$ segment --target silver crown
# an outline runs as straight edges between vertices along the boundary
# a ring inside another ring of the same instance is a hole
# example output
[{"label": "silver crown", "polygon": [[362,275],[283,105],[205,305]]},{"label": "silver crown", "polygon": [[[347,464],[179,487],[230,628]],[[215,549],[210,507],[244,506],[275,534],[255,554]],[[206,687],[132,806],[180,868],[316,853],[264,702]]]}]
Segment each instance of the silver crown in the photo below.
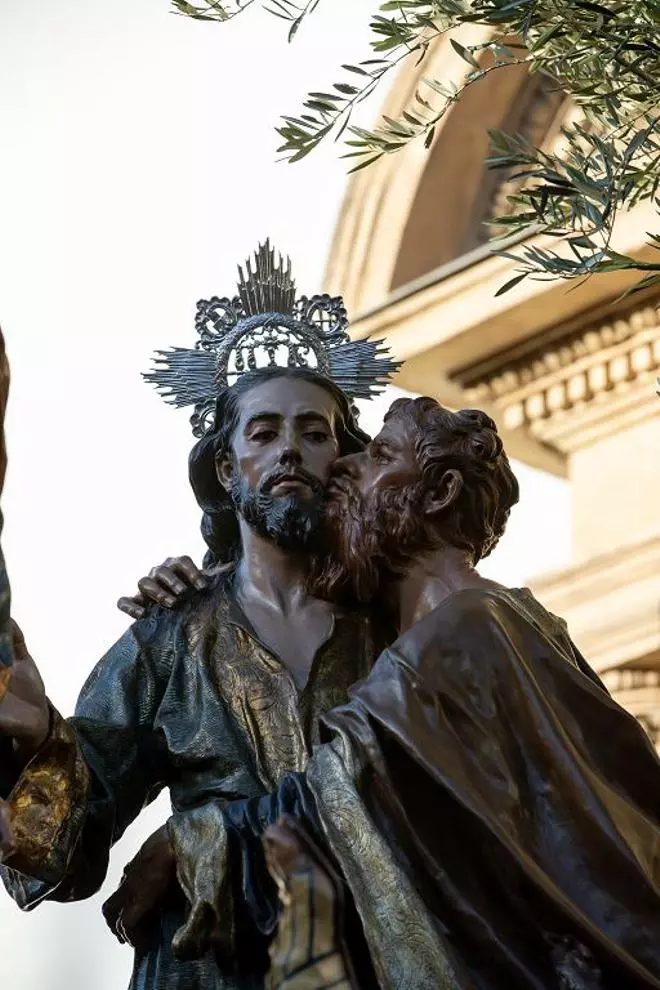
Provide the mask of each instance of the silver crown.
[{"label": "silver crown", "polygon": [[348,319],[342,298],[323,295],[297,298],[290,261],[277,256],[267,240],[239,272],[238,295],[231,299],[215,297],[197,302],[195,325],[199,339],[193,348],[174,348],[154,354],[154,369],[142,376],[156,387],[164,400],[178,407],[195,406],[191,420],[194,435],[203,436],[213,425],[217,397],[242,374],[264,367],[310,368],[335,382],[352,399],[367,399],[380,392],[399,365],[390,355],[384,341],[351,341],[347,333]]}]

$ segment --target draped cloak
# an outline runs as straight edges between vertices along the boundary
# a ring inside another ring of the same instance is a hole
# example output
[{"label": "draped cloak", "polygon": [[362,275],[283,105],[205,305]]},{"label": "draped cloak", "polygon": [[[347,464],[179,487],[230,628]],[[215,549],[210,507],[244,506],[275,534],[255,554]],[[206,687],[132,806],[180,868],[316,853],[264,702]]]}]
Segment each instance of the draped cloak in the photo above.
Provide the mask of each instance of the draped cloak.
[{"label": "draped cloak", "polygon": [[564,623],[547,613],[527,590],[471,590],[455,593],[383,652],[366,680],[353,691],[350,700],[321,720],[326,743],[318,748],[303,779],[315,798],[318,829],[358,908],[381,990],[647,990],[660,987],[660,762],[640,724],[615,703],[569,639]]}]

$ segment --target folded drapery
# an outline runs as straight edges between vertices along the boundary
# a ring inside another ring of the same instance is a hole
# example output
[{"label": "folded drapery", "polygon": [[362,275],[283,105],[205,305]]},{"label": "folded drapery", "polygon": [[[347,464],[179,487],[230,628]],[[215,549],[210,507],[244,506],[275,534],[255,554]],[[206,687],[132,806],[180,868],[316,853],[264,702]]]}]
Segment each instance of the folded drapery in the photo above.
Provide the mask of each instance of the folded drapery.
[{"label": "folded drapery", "polygon": [[[352,695],[350,702],[324,718],[330,745],[320,747],[307,772],[330,849],[357,903],[381,987],[426,990],[440,986],[543,989],[550,986],[606,990],[660,988],[660,761],[640,725],[612,700],[570,641],[562,623],[547,613],[527,591],[469,591],[451,596],[382,654],[368,678]],[[453,968],[453,982],[441,983],[438,968],[443,952]]]},{"label": "folded drapery", "polygon": [[545,611],[527,590],[469,591],[454,594],[383,653],[367,678],[352,691],[350,701],[322,718],[324,743],[316,749],[306,772],[284,782],[277,797],[231,810],[232,826],[243,844],[252,877],[259,873],[255,835],[280,814],[293,812],[343,879],[358,914],[380,990],[476,990],[570,988],[578,990],[660,989],[660,761],[640,725],[616,704],[572,644],[563,623]]}]

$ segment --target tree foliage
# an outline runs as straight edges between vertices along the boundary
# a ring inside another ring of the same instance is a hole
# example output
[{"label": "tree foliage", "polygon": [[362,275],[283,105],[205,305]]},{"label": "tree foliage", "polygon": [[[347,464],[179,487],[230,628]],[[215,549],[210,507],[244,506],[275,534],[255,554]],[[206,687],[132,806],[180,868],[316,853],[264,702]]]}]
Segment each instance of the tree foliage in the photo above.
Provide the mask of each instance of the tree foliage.
[{"label": "tree foliage", "polygon": [[187,0],[171,0],[176,13],[187,16],[196,20],[221,22],[228,21],[252,4],[254,0],[235,0],[229,3],[212,0],[203,0],[203,6],[187,2]]},{"label": "tree foliage", "polygon": [[[516,261],[518,274],[501,292],[527,277],[572,279],[600,272],[631,269],[644,273],[636,288],[660,283],[660,263],[643,262],[617,253],[610,245],[617,213],[650,199],[658,210],[660,174],[660,0],[387,0],[372,17],[371,57],[355,65],[343,65],[343,78],[328,91],[309,93],[299,114],[284,117],[278,129],[283,141],[281,151],[291,162],[302,159],[329,137],[343,138],[354,169],[362,168],[418,139],[430,147],[438,125],[468,86],[512,65],[524,65],[530,73],[542,73],[573,98],[581,113],[564,130],[561,152],[535,147],[521,136],[493,132],[489,168],[506,170],[518,183],[509,203],[511,210],[495,220],[506,238],[543,233],[557,237],[557,251],[526,243],[517,254],[506,255]],[[457,57],[467,65],[461,85],[426,76],[409,104],[396,119],[384,116],[372,130],[354,123],[354,111],[404,60],[424,58],[430,46],[447,33]],[[320,1],[262,0],[263,7],[289,23],[289,39]],[[255,1],[221,4],[206,0],[202,8],[173,0],[179,12],[207,20],[226,20]],[[459,28],[476,24],[488,29],[481,44],[462,45]],[[650,246],[660,248],[660,235],[648,233]]]}]

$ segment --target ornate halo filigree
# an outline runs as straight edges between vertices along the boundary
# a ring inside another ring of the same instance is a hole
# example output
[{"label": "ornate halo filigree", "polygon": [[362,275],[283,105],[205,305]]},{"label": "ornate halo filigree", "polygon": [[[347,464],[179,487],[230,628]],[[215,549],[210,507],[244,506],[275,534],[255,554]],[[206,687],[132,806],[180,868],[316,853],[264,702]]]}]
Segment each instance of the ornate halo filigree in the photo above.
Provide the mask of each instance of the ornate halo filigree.
[{"label": "ornate halo filigree", "polygon": [[333,380],[353,399],[371,397],[379,392],[399,365],[390,355],[383,341],[351,341],[348,335],[348,319],[342,298],[325,295],[297,298],[290,262],[277,257],[267,240],[239,272],[238,295],[230,299],[216,297],[198,302],[195,323],[198,339],[194,348],[173,348],[155,353],[155,368],[143,377],[154,385],[166,401],[178,407],[195,406],[191,422],[195,436],[203,436],[212,427],[216,398],[241,375],[261,367],[308,367]]}]

